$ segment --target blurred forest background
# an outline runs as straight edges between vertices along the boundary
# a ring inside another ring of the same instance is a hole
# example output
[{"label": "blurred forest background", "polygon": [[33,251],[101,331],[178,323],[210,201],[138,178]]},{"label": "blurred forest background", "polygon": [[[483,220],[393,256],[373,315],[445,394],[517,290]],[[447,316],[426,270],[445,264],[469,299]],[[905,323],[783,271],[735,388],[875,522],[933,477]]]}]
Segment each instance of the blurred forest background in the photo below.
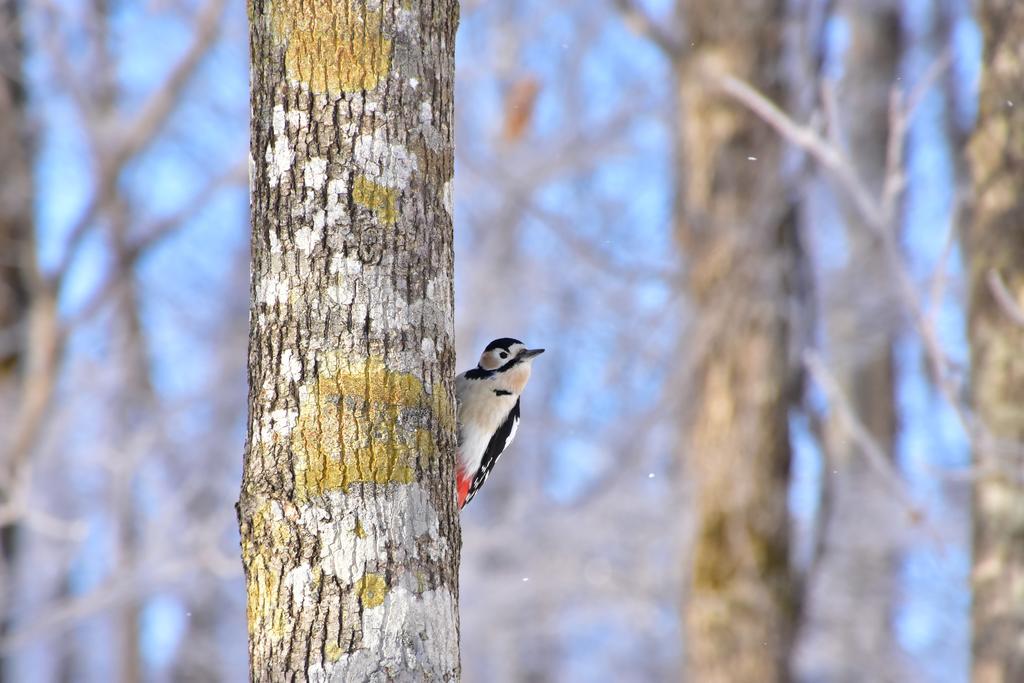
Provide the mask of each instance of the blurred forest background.
[{"label": "blurred forest background", "polygon": [[[509,335],[546,348],[524,400],[520,437],[463,518],[461,621],[465,681],[711,681],[729,643],[700,637],[728,625],[736,639],[755,638],[800,681],[966,681],[971,671],[972,577],[998,582],[1021,552],[1021,389],[1006,388],[1024,327],[1024,210],[994,227],[1011,239],[993,252],[982,239],[982,182],[999,189],[998,212],[1021,195],[1024,129],[1011,96],[978,97],[986,25],[1010,46],[992,73],[1024,90],[1024,15],[1012,2],[952,0],[649,0],[464,0],[457,51],[456,291],[460,370],[471,366],[488,339]],[[8,681],[245,681],[245,600],[235,517],[246,416],[248,66],[246,13],[242,0],[0,0],[0,671]],[[991,644],[1020,640],[1022,621],[996,620],[975,600],[975,631]],[[743,609],[770,611],[778,626],[765,633],[743,633]],[[995,124],[995,141],[980,139],[979,103]],[[985,477],[993,473],[1001,506],[986,508]],[[737,414],[741,430],[715,430]]]}]

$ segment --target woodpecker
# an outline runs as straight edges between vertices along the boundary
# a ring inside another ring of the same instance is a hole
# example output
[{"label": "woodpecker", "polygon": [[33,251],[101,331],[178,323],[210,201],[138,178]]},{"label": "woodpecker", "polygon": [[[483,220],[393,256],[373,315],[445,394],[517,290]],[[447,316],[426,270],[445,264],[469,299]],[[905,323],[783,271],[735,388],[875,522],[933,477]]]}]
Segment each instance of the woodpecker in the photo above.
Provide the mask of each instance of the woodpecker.
[{"label": "woodpecker", "polygon": [[520,396],[530,377],[532,361],[545,349],[528,349],[521,341],[511,338],[501,338],[493,341],[485,348],[476,367],[457,376],[455,382],[458,410],[458,447],[457,480],[458,502],[460,509],[471,500],[482,485],[499,457],[515,437],[520,417]]}]

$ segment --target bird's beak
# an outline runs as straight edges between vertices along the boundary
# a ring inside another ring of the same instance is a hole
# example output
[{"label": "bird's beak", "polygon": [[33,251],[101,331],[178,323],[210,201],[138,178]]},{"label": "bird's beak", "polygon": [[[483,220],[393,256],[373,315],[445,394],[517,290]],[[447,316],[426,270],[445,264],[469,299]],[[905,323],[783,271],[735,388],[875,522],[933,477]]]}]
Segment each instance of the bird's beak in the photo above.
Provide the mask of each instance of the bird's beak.
[{"label": "bird's beak", "polygon": [[543,353],[545,349],[528,349],[521,352],[518,356],[519,360],[527,360]]}]

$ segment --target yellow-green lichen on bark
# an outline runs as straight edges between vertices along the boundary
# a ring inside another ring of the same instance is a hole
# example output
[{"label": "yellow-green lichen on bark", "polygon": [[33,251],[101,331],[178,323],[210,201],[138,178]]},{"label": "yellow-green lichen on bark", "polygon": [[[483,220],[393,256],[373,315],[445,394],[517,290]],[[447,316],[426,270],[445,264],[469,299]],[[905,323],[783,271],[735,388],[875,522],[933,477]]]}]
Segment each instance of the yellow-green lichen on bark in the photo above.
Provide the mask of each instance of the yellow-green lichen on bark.
[{"label": "yellow-green lichen on bark", "polygon": [[377,183],[364,176],[357,176],[353,184],[353,199],[357,204],[369,209],[380,222],[389,225],[394,225],[398,218],[397,205],[398,190]]},{"label": "yellow-green lichen on bark", "polygon": [[340,660],[343,654],[347,653],[338,643],[329,642],[324,647],[324,652],[328,661],[333,662]]},{"label": "yellow-green lichen on bark", "polygon": [[280,504],[272,501],[265,501],[255,511],[252,518],[252,538],[257,539],[265,539],[275,547],[284,547],[289,543],[290,535],[290,528],[284,517],[284,513]]},{"label": "yellow-green lichen on bark", "polygon": [[306,85],[313,92],[334,94],[375,88],[388,74],[391,62],[392,41],[384,36],[381,11],[369,9],[366,2],[355,0],[272,0],[270,8],[270,29],[275,42],[285,47],[285,69],[288,78]]},{"label": "yellow-green lichen on bark", "polygon": [[274,640],[284,637],[285,625],[285,614],[280,602],[281,574],[273,569],[263,553],[259,553],[252,556],[248,562],[249,579],[248,583],[247,616],[250,633],[269,633]]},{"label": "yellow-green lichen on bark", "polygon": [[429,577],[423,571],[415,571],[414,575],[416,582],[415,594],[420,595],[430,587]]},{"label": "yellow-green lichen on bark", "polygon": [[242,536],[242,556],[249,575],[247,609],[247,616],[250,633],[269,632],[274,639],[283,637],[285,626],[285,612],[280,599],[282,578],[284,570],[280,562],[275,559],[275,549],[284,552],[290,541],[290,528],[278,504],[267,501],[259,506],[253,514],[251,532]]},{"label": "yellow-green lichen on bark", "polygon": [[358,597],[360,602],[364,609],[369,609],[382,605],[388,591],[388,586],[386,581],[382,576],[372,573],[367,573],[355,583],[355,592]]},{"label": "yellow-green lichen on bark", "polygon": [[352,483],[407,484],[415,480],[416,463],[436,456],[438,448],[430,429],[431,418],[447,426],[454,420],[445,392],[439,387],[429,396],[420,381],[411,374],[391,370],[378,358],[348,361],[340,353],[328,353],[322,359],[318,377],[300,390],[299,416],[292,435],[296,499],[303,501],[332,490],[346,490]]}]

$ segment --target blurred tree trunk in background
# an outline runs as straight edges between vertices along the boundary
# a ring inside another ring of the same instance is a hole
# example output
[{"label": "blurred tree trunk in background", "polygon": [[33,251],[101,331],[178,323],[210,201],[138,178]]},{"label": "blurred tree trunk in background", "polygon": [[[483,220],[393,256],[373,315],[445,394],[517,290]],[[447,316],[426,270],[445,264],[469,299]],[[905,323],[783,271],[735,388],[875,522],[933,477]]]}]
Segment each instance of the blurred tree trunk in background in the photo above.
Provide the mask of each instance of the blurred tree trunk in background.
[{"label": "blurred tree trunk in background", "polygon": [[[234,360],[245,355],[209,337],[198,318],[232,297],[216,297],[197,304],[188,289],[202,268],[197,258],[160,280],[183,298],[196,317],[174,326],[175,334],[196,334],[187,363],[175,358],[166,323],[176,304],[148,286],[147,276],[161,269],[163,239],[194,222],[216,197],[217,225],[240,225],[231,213],[239,198],[241,155],[228,161],[230,142],[212,129],[237,129],[223,75],[232,68],[204,58],[215,41],[229,56],[233,46],[218,37],[223,0],[205,0],[194,7],[145,7],[100,0],[59,5],[0,0],[0,425],[0,519],[4,556],[0,648],[3,672],[11,681],[51,674],[62,680],[100,679],[134,681],[160,675],[171,652],[144,659],[143,607],[155,591],[175,605],[179,560],[190,565],[188,585],[224,580],[222,546],[229,539],[222,526],[231,498],[224,495],[223,444],[241,419],[236,410],[208,430],[209,439],[195,439],[213,396],[238,406],[237,384],[217,383],[183,400],[163,371],[170,367],[177,379],[194,373],[205,355],[196,349],[213,340],[219,353]],[[200,518],[191,503],[199,489],[219,489],[217,509]],[[197,126],[184,123],[218,97],[229,105]],[[138,49],[157,59],[125,81],[123,67],[138,64]],[[207,67],[218,71],[217,88],[193,87]],[[176,455],[190,461],[183,477],[168,467]],[[180,38],[160,46],[151,46],[153,30]],[[172,516],[175,533],[169,537],[155,531]],[[204,233],[205,245],[224,237],[216,228]],[[195,457],[197,441],[218,459]],[[190,161],[170,150],[201,150]],[[232,623],[234,611],[220,608],[221,621]],[[225,254],[218,254],[217,274],[224,273]],[[43,529],[40,514],[56,524]]]},{"label": "blurred tree trunk in background", "polygon": [[[33,181],[27,95],[23,78],[24,44],[20,1],[16,0],[0,0],[0,307],[0,399],[9,392],[16,396],[20,382],[19,366],[23,361],[21,352],[30,301],[32,269],[35,263],[33,215],[32,211]],[[6,636],[12,628],[13,601],[17,593],[19,525],[9,520],[0,527],[0,547],[2,551],[0,573],[0,637]],[[9,661],[7,656],[0,658],[0,681],[10,679]],[[9,501],[12,481],[3,481],[5,503]],[[0,466],[1,477],[9,474],[11,462],[2,462]]]},{"label": "blurred tree trunk in background", "polygon": [[794,272],[798,255],[793,208],[781,169],[782,146],[776,134],[757,117],[710,87],[701,75],[705,67],[721,68],[747,81],[777,101],[784,101],[783,26],[785,3],[781,0],[736,1],[686,0],[680,4],[688,47],[675,65],[678,92],[677,233],[686,258],[693,319],[685,344],[694,356],[693,403],[683,446],[695,496],[696,524],[692,563],[684,608],[687,679],[700,682],[745,681],[763,683],[786,680],[797,609],[789,557],[790,523],[787,506],[790,460],[788,411],[796,381],[789,354],[790,300],[788,274]]},{"label": "blurred tree trunk in background", "polygon": [[[122,345],[119,355],[123,377],[117,409],[118,443],[129,443],[133,436],[149,425],[157,424],[152,417],[158,415],[157,400],[150,378],[146,339],[141,318],[139,290],[135,270],[131,263],[129,230],[134,213],[130,206],[131,198],[121,185],[114,185],[110,190],[100,214],[109,229],[109,238],[118,264],[122,264],[121,284],[114,296],[116,302],[118,338]],[[131,566],[139,561],[140,534],[147,512],[136,500],[137,473],[131,461],[135,455],[123,450],[114,469],[110,513],[116,539],[112,551],[115,566]],[[98,120],[113,121],[118,115],[120,97],[113,26],[116,20],[111,0],[91,0],[95,51],[94,81],[90,93]],[[125,596],[117,609],[118,649],[117,655],[118,681],[131,683],[145,679],[142,637],[142,609],[144,602],[135,596]]]},{"label": "blurred tree trunk in background", "polygon": [[451,207],[454,50],[458,11],[457,2],[255,0],[251,4],[251,144],[252,298],[249,366],[250,416],[239,515],[247,586],[252,680],[455,680],[459,675],[457,592],[460,533],[454,494],[454,398],[453,241]]},{"label": "blurred tree trunk in background", "polygon": [[[879,477],[841,419],[831,411],[823,446],[828,457],[822,476],[829,477],[826,546],[814,577],[806,640],[801,647],[813,678],[838,682],[863,681],[865,671],[893,671],[899,650],[891,627],[897,565],[895,510],[890,496],[879,484]],[[828,358],[840,388],[868,432],[884,452],[894,454],[897,427],[894,348],[900,315],[888,263],[880,243],[848,200],[839,200],[845,230],[846,262],[839,272],[827,279],[822,313],[827,329]],[[841,0],[836,8],[849,34],[837,95],[839,124],[850,161],[873,195],[881,196],[886,167],[889,132],[889,93],[897,74],[901,55],[901,9],[896,0]],[[844,188],[836,188],[835,196],[843,198]]]},{"label": "blurred tree trunk in background", "polygon": [[27,117],[25,109],[27,105],[26,91],[22,77],[23,43],[18,0],[0,0],[0,159],[3,181],[0,185],[0,381],[12,375],[17,365],[20,336],[19,327],[23,324],[29,297],[29,275],[27,268],[34,258],[32,243],[32,175]]},{"label": "blurred tree trunk in background", "polygon": [[976,444],[975,463],[978,471],[974,488],[973,567],[973,656],[972,679],[978,683],[1005,683],[1024,680],[1024,602],[1021,598],[1021,578],[1024,574],[1024,488],[1021,484],[1021,445],[1024,441],[1024,326],[1019,315],[1024,306],[1024,102],[1021,97],[1024,80],[1024,5],[1016,0],[981,0],[977,15],[984,35],[984,56],[977,127],[968,147],[968,158],[974,186],[973,218],[965,236],[970,287],[968,329],[971,352],[971,391],[977,415],[994,442]]}]

